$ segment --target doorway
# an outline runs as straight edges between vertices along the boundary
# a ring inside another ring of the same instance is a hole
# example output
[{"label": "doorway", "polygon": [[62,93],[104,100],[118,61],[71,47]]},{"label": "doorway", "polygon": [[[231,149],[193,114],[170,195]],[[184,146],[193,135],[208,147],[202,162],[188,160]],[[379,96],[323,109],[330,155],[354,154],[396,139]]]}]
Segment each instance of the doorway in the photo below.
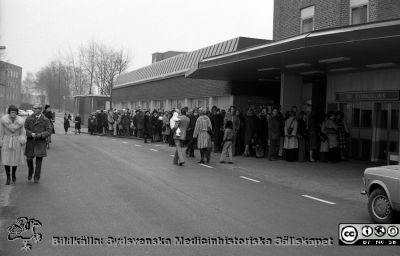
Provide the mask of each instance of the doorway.
[{"label": "doorway", "polygon": [[345,117],[349,126],[350,139],[349,144],[349,156],[354,159],[369,161],[386,161],[388,152],[399,152],[399,132],[400,122],[399,118],[400,112],[400,102],[380,102],[360,101],[362,102],[340,103],[339,106],[340,110],[345,113]]}]

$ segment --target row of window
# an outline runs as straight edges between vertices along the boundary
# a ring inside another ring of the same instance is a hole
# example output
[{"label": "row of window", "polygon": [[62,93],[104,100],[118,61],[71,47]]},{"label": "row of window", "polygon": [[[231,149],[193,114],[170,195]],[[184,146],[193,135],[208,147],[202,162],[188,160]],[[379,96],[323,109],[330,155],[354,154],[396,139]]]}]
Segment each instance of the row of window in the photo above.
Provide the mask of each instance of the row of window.
[{"label": "row of window", "polygon": [[[360,24],[369,22],[369,12],[368,8],[369,4],[369,0],[350,0],[350,17],[349,24],[352,25]],[[300,33],[305,33],[313,31],[314,29],[315,6],[311,6],[301,9],[301,13]]]},{"label": "row of window", "polygon": [[7,75],[9,76],[7,77],[18,78],[19,77],[19,73],[16,71],[12,70],[8,70]]},{"label": "row of window", "polygon": [[115,105],[115,108],[119,108],[117,109],[124,108],[135,109],[140,107],[142,109],[163,109],[168,110],[176,108],[180,109],[184,107],[195,108],[201,107],[205,108],[208,107],[209,102],[209,98],[200,98],[196,99],[188,99],[186,103],[184,99],[159,100],[148,101],[144,101],[132,102],[128,103],[126,102],[119,103]]},{"label": "row of window", "polygon": [[9,81],[7,81],[7,87],[14,88],[18,88],[18,83]]},{"label": "row of window", "polygon": [[14,92],[7,92],[6,99],[13,100],[18,100],[19,96],[19,94]]}]

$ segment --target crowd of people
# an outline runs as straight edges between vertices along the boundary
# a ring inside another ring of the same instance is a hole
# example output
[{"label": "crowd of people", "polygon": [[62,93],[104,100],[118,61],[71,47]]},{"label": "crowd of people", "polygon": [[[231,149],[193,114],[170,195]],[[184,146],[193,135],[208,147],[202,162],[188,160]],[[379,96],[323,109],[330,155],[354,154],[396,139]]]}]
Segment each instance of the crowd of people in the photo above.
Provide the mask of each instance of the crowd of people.
[{"label": "crowd of people", "polygon": [[[225,163],[228,156],[227,164],[233,162],[232,156],[242,155],[246,157],[267,158],[272,161],[282,159],[289,161],[327,161],[334,162],[346,160],[348,131],[343,112],[338,111],[325,113],[313,109],[310,101],[302,112],[295,106],[283,113],[280,107],[252,107],[243,112],[234,106],[225,111],[214,106],[210,110],[203,108],[190,109],[186,107],[181,109],[174,109],[170,111],[156,110],[151,111],[138,109],[134,111],[129,109],[102,111],[93,112],[88,121],[88,130],[90,134],[107,134],[119,136],[132,136],[143,138],[145,143],[152,142],[163,142],[173,146],[186,147],[185,156],[194,158],[194,149],[200,149],[200,163],[206,163],[210,161],[210,152],[221,153],[220,162]],[[181,150],[177,148],[177,158],[173,161],[178,164],[185,162],[180,156]]]}]

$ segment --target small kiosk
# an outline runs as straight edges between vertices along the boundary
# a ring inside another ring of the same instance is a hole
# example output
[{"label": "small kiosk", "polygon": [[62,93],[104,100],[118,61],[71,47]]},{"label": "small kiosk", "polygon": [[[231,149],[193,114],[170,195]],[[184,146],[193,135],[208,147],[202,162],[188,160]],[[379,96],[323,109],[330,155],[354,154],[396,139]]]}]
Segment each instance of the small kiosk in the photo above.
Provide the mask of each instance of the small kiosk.
[{"label": "small kiosk", "polygon": [[74,96],[74,106],[75,114],[78,113],[81,117],[83,126],[84,125],[86,125],[86,121],[88,120],[89,116],[92,112],[96,112],[98,110],[108,110],[110,107],[111,98],[110,96],[102,95],[78,95]]}]

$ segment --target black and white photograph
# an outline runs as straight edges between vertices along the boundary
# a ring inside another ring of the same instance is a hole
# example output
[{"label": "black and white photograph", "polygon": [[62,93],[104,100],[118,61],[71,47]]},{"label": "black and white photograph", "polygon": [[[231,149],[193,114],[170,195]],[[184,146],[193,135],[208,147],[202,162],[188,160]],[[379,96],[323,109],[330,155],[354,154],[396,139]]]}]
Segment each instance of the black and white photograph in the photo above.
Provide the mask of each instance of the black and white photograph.
[{"label": "black and white photograph", "polygon": [[400,2],[395,0],[115,0],[0,0],[0,256],[29,255],[37,256],[162,255],[180,256],[337,255],[397,255],[400,248]]}]

